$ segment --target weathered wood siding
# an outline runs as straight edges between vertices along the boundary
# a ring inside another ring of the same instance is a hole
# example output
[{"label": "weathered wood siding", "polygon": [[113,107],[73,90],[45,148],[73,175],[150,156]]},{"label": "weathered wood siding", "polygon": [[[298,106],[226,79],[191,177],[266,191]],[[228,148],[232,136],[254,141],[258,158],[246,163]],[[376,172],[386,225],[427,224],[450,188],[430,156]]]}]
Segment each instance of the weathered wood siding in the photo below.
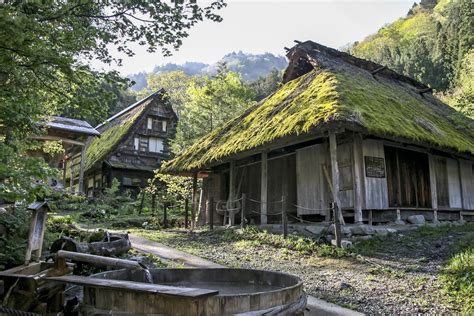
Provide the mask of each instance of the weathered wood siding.
[{"label": "weathered wood siding", "polygon": [[237,182],[241,182],[240,189],[236,192],[239,199],[244,192],[247,198],[246,203],[246,214],[248,219],[252,218],[258,222],[260,218],[258,214],[256,214],[260,212],[260,203],[254,201],[260,201],[260,194],[261,180],[260,173],[261,167],[260,163],[254,163],[249,165],[240,167],[238,168],[237,177]]},{"label": "weathered wood siding", "polygon": [[[281,212],[282,208],[282,203],[279,203],[283,196],[287,197],[285,202],[288,207],[287,210],[289,213],[294,212],[296,200],[296,159],[294,154],[285,156],[276,158],[269,158],[268,163],[268,214],[277,213]],[[281,216],[268,216],[268,223],[281,222]]]},{"label": "weathered wood siding", "polygon": [[447,158],[447,166],[448,184],[449,200],[449,204],[450,208],[462,208],[461,190],[459,168],[458,161],[454,159]]},{"label": "weathered wood siding", "polygon": [[346,143],[342,144],[337,144],[337,157],[339,172],[339,191],[338,195],[341,205],[341,209],[354,208],[354,197],[353,162],[353,143]]},{"label": "weathered wood siding", "polygon": [[460,162],[460,172],[461,178],[462,188],[463,208],[467,210],[474,210],[474,162],[462,160]]},{"label": "weathered wood siding", "polygon": [[314,211],[305,209],[303,208],[316,209],[327,209],[330,202],[329,186],[322,167],[326,166],[329,175],[329,159],[327,147],[327,144],[320,144],[303,148],[296,151],[297,186],[297,204],[302,207],[297,209],[297,215],[303,215],[316,214],[325,215],[327,211]]},{"label": "weathered wood siding", "polygon": [[[365,158],[362,162],[364,165],[364,170],[363,175],[364,179],[365,195],[365,209],[388,209],[388,197],[387,180],[386,176],[382,178],[367,177],[365,165]],[[377,157],[385,159],[384,150],[384,145],[383,141],[366,139],[367,140],[363,140],[363,156]]]}]

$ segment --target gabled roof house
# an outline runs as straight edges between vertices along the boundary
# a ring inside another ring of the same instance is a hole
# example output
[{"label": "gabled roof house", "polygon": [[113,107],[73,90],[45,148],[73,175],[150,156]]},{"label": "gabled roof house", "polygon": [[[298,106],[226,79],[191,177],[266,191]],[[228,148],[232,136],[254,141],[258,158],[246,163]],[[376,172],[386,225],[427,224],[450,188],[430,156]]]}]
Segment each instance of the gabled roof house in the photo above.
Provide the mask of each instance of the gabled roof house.
[{"label": "gabled roof house", "polygon": [[99,124],[96,128],[101,134],[100,138],[93,139],[86,148],[85,171],[85,192],[91,197],[110,185],[115,177],[120,183],[120,188],[122,192],[127,190],[134,194],[138,192],[140,188],[146,185],[146,181],[153,176],[153,171],[159,167],[163,161],[170,158],[169,139],[174,136],[178,119],[172,107],[166,98],[164,90],[160,90],[133,104]]},{"label": "gabled roof house", "polygon": [[[429,87],[380,65],[307,40],[296,45],[288,51],[289,65],[284,74],[283,84],[280,89],[189,148],[162,167],[163,172],[204,176],[204,199],[236,201],[244,193],[247,199],[245,221],[263,224],[280,221],[282,207],[295,220],[309,219],[325,221],[330,219],[329,204],[334,201],[338,204],[346,221],[353,222],[374,221],[384,222],[403,219],[412,214],[423,214],[428,220],[455,219],[474,210],[474,121],[453,109],[434,97]],[[222,220],[216,212],[213,217],[216,222]]]}]

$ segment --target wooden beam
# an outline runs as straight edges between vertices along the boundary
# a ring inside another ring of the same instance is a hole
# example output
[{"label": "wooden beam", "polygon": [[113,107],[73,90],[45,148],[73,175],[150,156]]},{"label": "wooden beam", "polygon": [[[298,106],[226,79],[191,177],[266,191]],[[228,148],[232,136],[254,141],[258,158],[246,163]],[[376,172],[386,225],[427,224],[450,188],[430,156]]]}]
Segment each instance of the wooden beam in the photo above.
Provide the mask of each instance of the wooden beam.
[{"label": "wooden beam", "polygon": [[[230,162],[229,177],[229,190],[228,201],[227,206],[233,209],[235,208],[235,205],[234,200],[236,200],[236,170],[237,172],[236,165],[236,161],[234,160]],[[229,219],[229,225],[233,227],[235,220],[235,214],[233,211],[228,213]]]},{"label": "wooden beam", "polygon": [[84,177],[85,159],[85,152],[86,146],[83,146],[81,152],[80,160],[79,179],[79,193],[82,194],[84,193]]},{"label": "wooden beam", "polygon": [[261,200],[260,215],[260,224],[263,225],[267,224],[268,191],[268,153],[264,151],[261,155],[261,195],[260,202]]},{"label": "wooden beam", "polygon": [[49,141],[60,141],[64,143],[73,144],[71,145],[85,146],[85,143],[83,142],[78,141],[66,138],[64,138],[56,136],[51,136],[48,135],[44,136],[33,136],[29,138],[36,140]]},{"label": "wooden beam", "polygon": [[353,151],[354,180],[354,223],[362,223],[363,221],[362,215],[363,191],[363,177],[361,173],[363,166],[362,140],[362,136],[360,133],[354,134]]},{"label": "wooden beam", "polygon": [[431,201],[431,205],[432,209],[436,211],[438,210],[437,195],[436,177],[435,166],[435,161],[433,155],[429,154],[428,159],[429,157],[429,173],[430,181]]},{"label": "wooden beam", "polygon": [[463,176],[461,171],[462,165],[460,160],[458,159],[457,158],[458,168],[459,176],[460,190],[461,208],[461,209],[465,209],[464,200],[463,188],[465,184],[463,182]]},{"label": "wooden beam", "polygon": [[337,158],[337,151],[336,134],[333,132],[329,132],[329,144],[330,148],[331,166],[332,194],[334,203],[336,203],[338,207],[335,209],[338,211],[336,215],[338,218],[341,224],[344,224],[344,221],[341,210],[341,205],[338,194],[339,192],[339,172]]},{"label": "wooden beam", "polygon": [[191,219],[191,230],[194,230],[195,228],[196,212],[198,204],[197,187],[197,181],[198,175],[196,171],[194,174],[193,172],[192,191],[192,200]]}]

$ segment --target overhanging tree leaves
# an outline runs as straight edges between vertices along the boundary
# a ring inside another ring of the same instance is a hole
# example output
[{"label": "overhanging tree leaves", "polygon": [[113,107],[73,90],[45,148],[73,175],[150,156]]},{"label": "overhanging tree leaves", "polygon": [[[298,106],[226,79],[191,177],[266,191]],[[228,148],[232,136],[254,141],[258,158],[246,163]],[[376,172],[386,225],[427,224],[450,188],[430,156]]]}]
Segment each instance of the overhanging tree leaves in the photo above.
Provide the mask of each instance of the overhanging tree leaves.
[{"label": "overhanging tree leaves", "polygon": [[[108,105],[114,94],[102,88],[104,83],[125,83],[116,72],[95,71],[87,64],[92,60],[98,60],[106,64],[116,63],[120,65],[121,60],[110,53],[114,49],[129,56],[134,54],[128,45],[133,42],[147,46],[149,52],[160,50],[165,55],[171,54],[172,50],[180,47],[190,28],[200,21],[207,19],[218,22],[222,19],[214,12],[225,5],[223,0],[218,0],[206,6],[201,6],[194,2],[177,2],[135,0],[125,1],[97,1],[87,0],[65,1],[6,1],[0,5],[0,149],[2,153],[0,164],[7,166],[15,159],[23,154],[29,145],[26,140],[29,135],[39,132],[37,122],[49,115],[65,112],[76,117],[94,121],[104,117],[107,113]],[[21,168],[28,168],[26,163],[17,166],[17,172],[4,168],[0,168],[0,198],[4,197],[4,191],[21,177]]]}]

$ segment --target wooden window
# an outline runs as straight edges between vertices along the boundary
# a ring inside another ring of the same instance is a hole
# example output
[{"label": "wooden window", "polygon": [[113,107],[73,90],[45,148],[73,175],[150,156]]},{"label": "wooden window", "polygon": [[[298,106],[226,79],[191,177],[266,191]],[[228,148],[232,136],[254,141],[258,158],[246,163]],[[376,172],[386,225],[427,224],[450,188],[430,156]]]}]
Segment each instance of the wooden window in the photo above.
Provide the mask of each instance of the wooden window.
[{"label": "wooden window", "polygon": [[140,140],[139,137],[134,137],[134,150],[138,151],[139,149]]},{"label": "wooden window", "polygon": [[167,131],[167,121],[163,120],[162,123],[162,131],[165,132]]},{"label": "wooden window", "polygon": [[154,137],[150,137],[149,140],[148,147],[149,145],[148,150],[151,152],[163,152],[163,140],[159,138]]},{"label": "wooden window", "polygon": [[89,177],[87,184],[88,182],[87,188],[93,188],[94,186],[94,179],[92,176],[90,179]]},{"label": "wooden window", "polygon": [[398,148],[385,146],[385,151],[389,205],[391,207],[431,208],[431,197],[428,155],[423,153],[416,152]]},{"label": "wooden window", "polygon": [[132,179],[128,177],[123,177],[123,181],[122,181],[123,183],[122,184],[126,186],[128,186],[132,185]]},{"label": "wooden window", "polygon": [[153,118],[149,117],[147,119],[147,128],[148,130],[152,130],[153,128]]}]

